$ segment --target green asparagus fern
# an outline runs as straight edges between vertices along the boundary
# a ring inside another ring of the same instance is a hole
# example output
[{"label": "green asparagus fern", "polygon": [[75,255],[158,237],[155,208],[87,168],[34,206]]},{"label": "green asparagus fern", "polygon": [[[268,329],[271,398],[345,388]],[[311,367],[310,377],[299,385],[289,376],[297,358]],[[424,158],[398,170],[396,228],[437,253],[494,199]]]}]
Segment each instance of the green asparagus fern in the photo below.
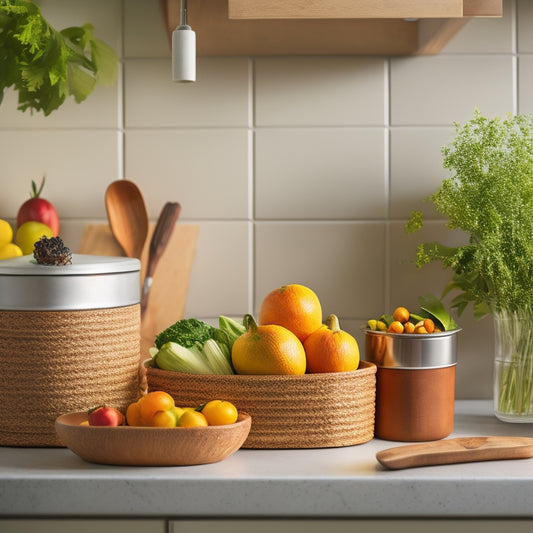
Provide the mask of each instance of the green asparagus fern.
[{"label": "green asparagus fern", "polygon": [[[533,292],[533,115],[506,116],[503,120],[499,118],[487,119],[476,110],[473,119],[461,127],[456,123],[457,135],[451,145],[443,148],[444,166],[452,172],[451,177],[445,179],[436,193],[429,197],[438,212],[448,217],[447,228],[461,230],[470,235],[468,244],[453,248],[435,242],[419,244],[416,263],[419,267],[432,261],[441,261],[444,267],[455,271],[451,283],[445,287],[443,296],[456,289],[460,293],[451,301],[451,307],[457,309],[459,316],[471,302],[476,318],[493,313],[495,320],[496,341],[495,398],[495,413],[503,420],[530,420],[533,415]],[[406,232],[411,233],[424,224],[421,213],[415,212],[406,225]]]},{"label": "green asparagus fern", "polygon": [[[444,159],[443,166],[451,171],[451,176],[444,180],[437,192],[428,198],[439,212],[448,218],[446,225],[449,229],[459,229],[471,236],[467,245],[449,248],[437,242],[419,244],[416,263],[419,267],[432,261],[441,261],[444,267],[454,270],[452,282],[444,289],[444,295],[455,289],[461,293],[452,300],[451,305],[460,316],[469,303],[473,304],[474,314],[478,318],[487,314],[503,311],[530,314],[533,305],[533,115],[508,115],[504,118],[487,119],[476,109],[473,118],[462,127],[455,123],[457,135],[451,144],[442,149]],[[406,232],[411,233],[423,225],[421,212],[413,212],[406,226]]]}]

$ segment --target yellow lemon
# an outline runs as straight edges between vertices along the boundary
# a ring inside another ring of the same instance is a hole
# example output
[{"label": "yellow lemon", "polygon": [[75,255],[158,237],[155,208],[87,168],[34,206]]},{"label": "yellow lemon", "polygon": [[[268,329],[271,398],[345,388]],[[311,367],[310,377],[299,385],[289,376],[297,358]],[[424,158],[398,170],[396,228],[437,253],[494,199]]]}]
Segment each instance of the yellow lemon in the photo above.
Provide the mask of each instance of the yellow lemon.
[{"label": "yellow lemon", "polygon": [[15,236],[15,243],[19,246],[22,251],[23,255],[28,255],[33,254],[34,245],[41,237],[45,236],[50,239],[53,235],[53,233],[50,227],[40,222],[34,221],[29,221],[22,224],[17,230]]},{"label": "yellow lemon", "polygon": [[12,242],[13,236],[13,232],[11,226],[6,220],[0,219],[0,248],[2,248],[6,245]]},{"label": "yellow lemon", "polygon": [[9,243],[4,246],[0,248],[0,260],[9,258],[18,257],[23,255],[22,251],[19,246],[13,243]]}]

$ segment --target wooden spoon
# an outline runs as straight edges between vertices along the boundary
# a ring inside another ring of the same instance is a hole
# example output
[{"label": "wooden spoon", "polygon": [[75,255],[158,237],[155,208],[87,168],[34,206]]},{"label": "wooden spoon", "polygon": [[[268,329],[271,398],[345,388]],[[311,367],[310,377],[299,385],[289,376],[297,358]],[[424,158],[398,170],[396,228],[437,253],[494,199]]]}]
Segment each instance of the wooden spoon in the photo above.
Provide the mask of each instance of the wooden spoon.
[{"label": "wooden spoon", "polygon": [[128,257],[140,258],[148,232],[148,215],[143,196],[140,190],[132,181],[121,179],[111,183],[106,190],[105,199],[107,213],[112,232]]},{"label": "wooden spoon", "polygon": [[164,252],[177,221],[181,210],[181,205],[176,202],[168,202],[164,205],[157,222],[150,242],[148,263],[144,280],[141,298],[141,317],[145,313],[148,301],[148,296],[154,274],[160,258]]},{"label": "wooden spoon", "polygon": [[491,437],[475,437],[455,438],[431,442],[401,446],[380,451],[376,455],[377,460],[385,467],[391,469],[401,469],[414,467],[483,461],[511,459],[521,459],[533,457],[533,438],[523,437],[495,436]]}]

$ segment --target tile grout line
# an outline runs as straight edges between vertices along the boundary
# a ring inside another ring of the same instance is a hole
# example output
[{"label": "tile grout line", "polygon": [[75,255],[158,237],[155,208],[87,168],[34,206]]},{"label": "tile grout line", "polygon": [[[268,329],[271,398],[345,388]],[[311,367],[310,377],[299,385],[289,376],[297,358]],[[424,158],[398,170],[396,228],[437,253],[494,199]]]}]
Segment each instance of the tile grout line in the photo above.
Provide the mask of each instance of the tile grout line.
[{"label": "tile grout line", "polygon": [[256,175],[255,177],[256,163],[256,144],[255,125],[256,121],[255,114],[255,69],[256,65],[254,57],[249,57],[249,71],[248,110],[249,116],[248,125],[249,131],[248,146],[249,162],[248,160],[249,206],[249,241],[248,292],[248,300],[247,304],[250,313],[254,314],[254,306],[257,268],[255,263],[256,251],[256,234],[255,193]]},{"label": "tile grout line", "polygon": [[384,167],[385,165],[386,186],[385,190],[387,195],[386,201],[385,228],[385,286],[384,297],[385,295],[384,309],[390,308],[391,267],[390,263],[391,259],[391,225],[390,221],[391,209],[391,136],[391,66],[391,58],[387,57],[385,64],[384,102],[385,110],[385,147],[384,152],[385,156]]},{"label": "tile grout line", "polygon": [[119,153],[117,158],[119,167],[118,170],[118,179],[126,177],[125,173],[126,167],[126,155],[125,144],[126,140],[125,121],[126,112],[125,107],[125,94],[126,90],[125,73],[125,64],[124,60],[125,52],[125,0],[121,0],[120,9],[121,7],[121,39],[120,62],[119,66],[120,70],[120,90],[117,92],[120,99],[118,107],[120,111],[119,124]]}]

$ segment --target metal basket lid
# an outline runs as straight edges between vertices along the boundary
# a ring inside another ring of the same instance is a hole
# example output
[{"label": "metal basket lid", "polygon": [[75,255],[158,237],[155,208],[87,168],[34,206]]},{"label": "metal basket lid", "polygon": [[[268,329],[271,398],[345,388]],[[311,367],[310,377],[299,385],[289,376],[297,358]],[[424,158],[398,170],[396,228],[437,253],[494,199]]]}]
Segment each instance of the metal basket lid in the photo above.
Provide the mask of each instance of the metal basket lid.
[{"label": "metal basket lid", "polygon": [[79,254],[72,254],[72,264],[61,266],[50,266],[37,264],[32,254],[0,261],[0,310],[67,310],[109,308],[137,304],[140,300],[140,271],[141,265],[139,259],[110,256],[99,256]]}]

